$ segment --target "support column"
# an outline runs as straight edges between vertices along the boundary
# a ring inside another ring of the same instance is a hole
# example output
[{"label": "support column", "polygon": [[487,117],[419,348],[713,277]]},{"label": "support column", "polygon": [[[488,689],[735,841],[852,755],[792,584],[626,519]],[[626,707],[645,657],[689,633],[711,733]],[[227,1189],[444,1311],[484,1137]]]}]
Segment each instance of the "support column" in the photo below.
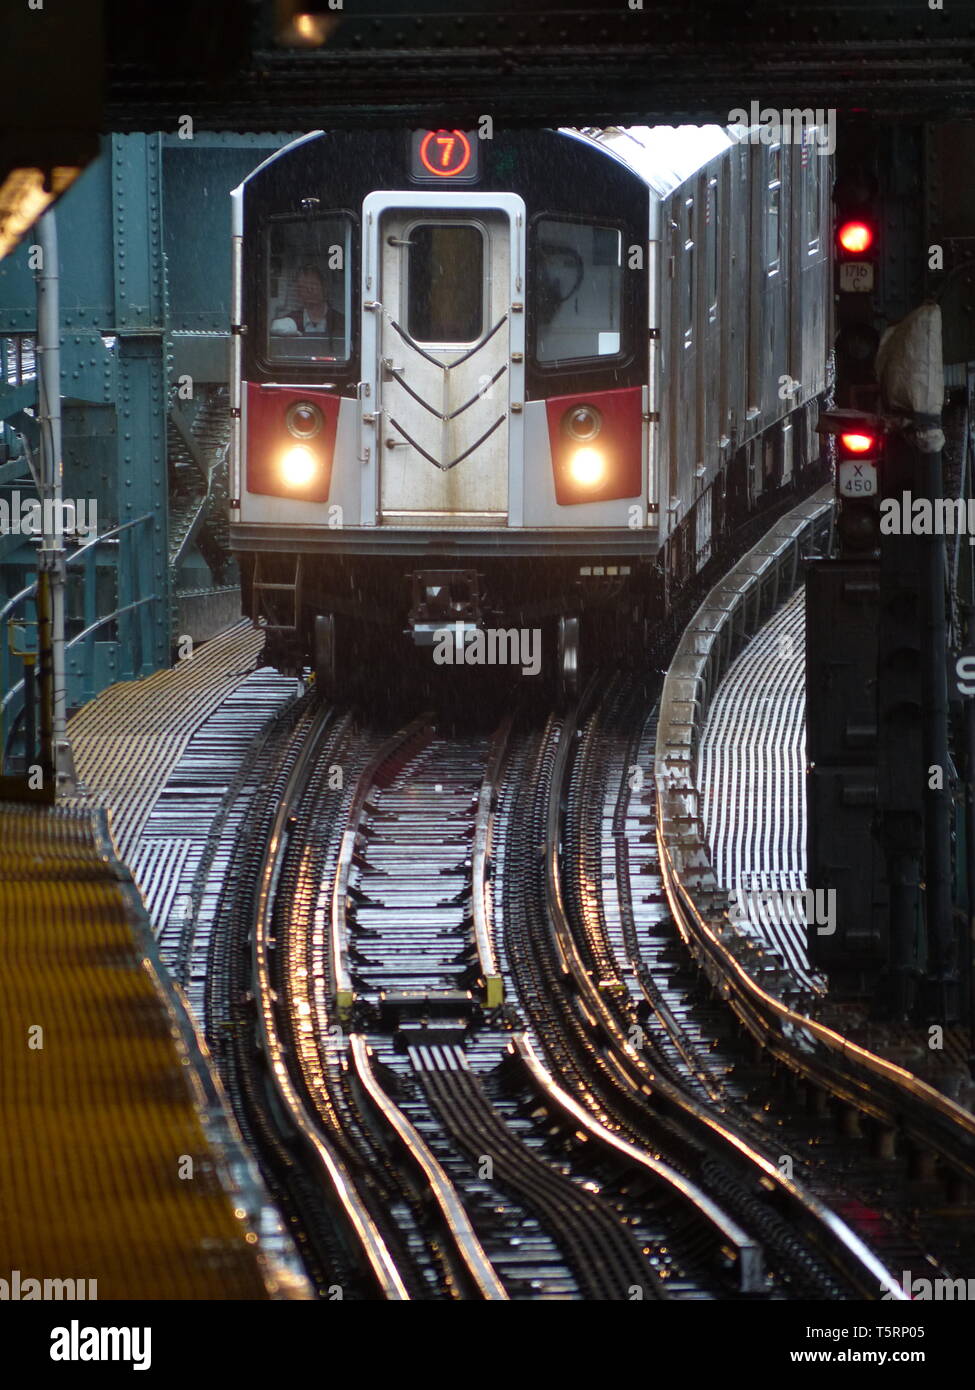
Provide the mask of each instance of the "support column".
[{"label": "support column", "polygon": [[[41,649],[42,707],[50,706],[50,716],[41,720],[42,743],[49,742],[43,749],[42,762],[53,770],[56,794],[72,794],[77,788],[66,725],[65,642],[65,560],[61,423],[59,274],[57,235],[55,213],[49,209],[38,222],[38,244],[42,254],[37,276],[37,339],[40,451],[40,491],[43,533],[39,559],[39,600],[43,593],[45,609],[49,606],[49,622],[39,622],[39,643],[42,639],[50,642],[50,657]],[[50,691],[43,689],[49,679]]]}]

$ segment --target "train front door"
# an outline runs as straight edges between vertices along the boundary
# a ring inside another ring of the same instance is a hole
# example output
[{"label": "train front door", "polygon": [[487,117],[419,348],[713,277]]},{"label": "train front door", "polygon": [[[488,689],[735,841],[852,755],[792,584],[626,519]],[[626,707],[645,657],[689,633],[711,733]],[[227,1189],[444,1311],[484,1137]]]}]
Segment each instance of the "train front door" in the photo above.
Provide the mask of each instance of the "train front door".
[{"label": "train front door", "polygon": [[513,404],[523,402],[524,290],[524,212],[521,200],[511,195],[378,194],[367,199],[365,279],[376,273],[376,283],[364,292],[364,348],[370,336],[376,352],[371,381],[364,351],[364,375],[369,384],[378,474],[377,521],[392,526],[506,525],[509,517],[509,440]]}]

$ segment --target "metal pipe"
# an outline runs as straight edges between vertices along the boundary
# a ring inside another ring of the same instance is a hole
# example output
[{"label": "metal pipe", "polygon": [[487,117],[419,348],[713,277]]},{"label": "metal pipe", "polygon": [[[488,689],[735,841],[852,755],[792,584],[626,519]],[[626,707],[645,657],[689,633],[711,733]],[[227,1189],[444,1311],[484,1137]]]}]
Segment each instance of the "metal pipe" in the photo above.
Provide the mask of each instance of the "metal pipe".
[{"label": "metal pipe", "polygon": [[49,570],[42,568],[38,575],[36,604],[37,610],[37,630],[40,710],[39,731],[40,756],[39,760],[45,787],[54,779],[56,788],[56,769],[53,761],[54,747],[54,734],[53,695],[54,687],[52,657],[53,647],[51,628],[52,613],[51,604],[51,575]]},{"label": "metal pipe", "polygon": [[[60,396],[60,353],[59,274],[56,217],[52,209],[43,214],[36,226],[41,257],[36,276],[37,298],[37,338],[36,342],[39,409],[42,540],[38,567],[50,577],[50,661],[52,689],[51,749],[44,749],[56,776],[56,791],[71,794],[75,789],[75,777],[66,728],[66,689],[64,644],[65,622],[65,578],[62,438]],[[42,722],[42,737],[46,737]]]},{"label": "metal pipe", "polygon": [[25,698],[24,702],[25,722],[25,747],[26,761],[29,766],[37,757],[37,746],[35,674],[35,666],[33,654],[24,658],[24,678]]}]

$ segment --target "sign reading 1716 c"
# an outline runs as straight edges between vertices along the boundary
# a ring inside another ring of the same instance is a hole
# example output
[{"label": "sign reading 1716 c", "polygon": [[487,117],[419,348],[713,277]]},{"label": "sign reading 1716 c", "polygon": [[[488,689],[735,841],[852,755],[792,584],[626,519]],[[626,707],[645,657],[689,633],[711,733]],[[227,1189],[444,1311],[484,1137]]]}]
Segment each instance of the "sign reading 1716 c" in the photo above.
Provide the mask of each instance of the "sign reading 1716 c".
[{"label": "sign reading 1716 c", "polygon": [[439,185],[476,183],[480,176],[479,163],[479,143],[477,132],[446,128],[435,130],[418,130],[411,133],[411,177],[414,182]]}]

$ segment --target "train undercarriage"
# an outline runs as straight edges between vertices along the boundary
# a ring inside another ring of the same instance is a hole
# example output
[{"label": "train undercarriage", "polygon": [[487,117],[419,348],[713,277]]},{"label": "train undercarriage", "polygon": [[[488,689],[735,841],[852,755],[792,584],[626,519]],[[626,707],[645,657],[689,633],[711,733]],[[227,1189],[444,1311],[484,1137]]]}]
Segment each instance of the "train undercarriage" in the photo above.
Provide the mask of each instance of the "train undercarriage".
[{"label": "train undercarriage", "polygon": [[677,525],[662,551],[646,533],[531,533],[452,531],[448,535],[388,528],[357,532],[290,528],[278,539],[267,526],[237,533],[244,610],[265,632],[265,662],[291,674],[311,669],[319,686],[331,695],[350,692],[366,673],[381,673],[390,663],[458,667],[493,665],[520,667],[521,675],[553,677],[564,694],[575,692],[586,670],[607,661],[627,665],[644,660],[652,630],[717,562],[728,563],[746,526],[819,484],[829,461],[814,449],[787,480],[765,466],[766,455],[758,445],[740,450]]}]

